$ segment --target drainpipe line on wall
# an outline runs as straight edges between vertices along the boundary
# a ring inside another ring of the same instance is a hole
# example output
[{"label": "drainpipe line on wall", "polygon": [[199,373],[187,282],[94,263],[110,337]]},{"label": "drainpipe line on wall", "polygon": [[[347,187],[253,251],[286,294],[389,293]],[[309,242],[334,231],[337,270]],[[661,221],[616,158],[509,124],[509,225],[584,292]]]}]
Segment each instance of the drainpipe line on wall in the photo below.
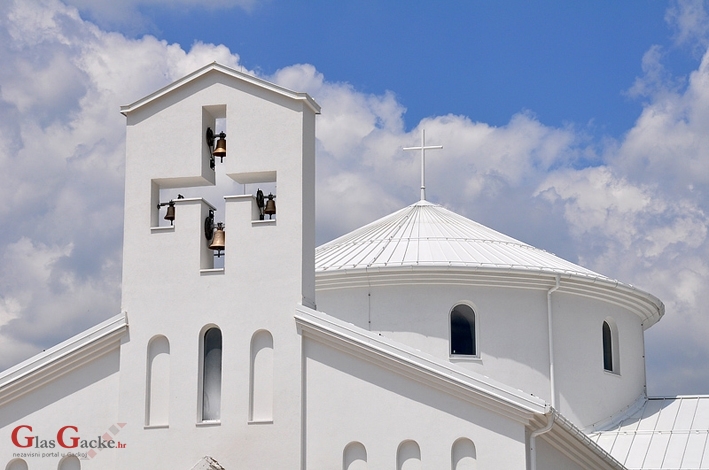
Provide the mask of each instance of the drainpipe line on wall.
[{"label": "drainpipe line on wall", "polygon": [[556,397],[555,374],[554,365],[553,331],[552,314],[551,294],[560,288],[560,277],[557,273],[555,277],[555,286],[549,289],[547,293],[547,303],[548,325],[549,353],[550,393],[551,391],[551,407],[557,410]]},{"label": "drainpipe line on wall", "polygon": [[[529,444],[530,446],[530,470],[537,470],[536,445],[536,437],[550,431],[553,426],[555,419],[555,410],[552,408],[548,414],[546,426],[533,432],[530,436]],[[558,281],[558,275],[557,278]]]}]

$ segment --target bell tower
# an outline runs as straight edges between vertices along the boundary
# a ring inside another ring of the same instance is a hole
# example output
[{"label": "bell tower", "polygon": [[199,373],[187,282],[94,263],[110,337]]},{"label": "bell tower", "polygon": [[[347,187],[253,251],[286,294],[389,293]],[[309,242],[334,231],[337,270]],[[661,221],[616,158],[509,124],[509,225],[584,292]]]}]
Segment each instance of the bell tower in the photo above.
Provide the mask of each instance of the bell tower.
[{"label": "bell tower", "polygon": [[[311,97],[213,63],[120,110],[127,117],[124,249],[122,308],[127,314],[130,332],[121,347],[120,420],[129,424],[124,431],[137,452],[121,453],[118,468],[145,468],[151,447],[188,432],[199,445],[174,448],[173,462],[155,462],[158,467],[179,468],[208,454],[228,468],[269,468],[268,461],[293,463],[288,468],[300,466],[300,390],[292,388],[300,379],[300,340],[292,317],[298,304],[314,306],[314,223],[315,117],[321,109]],[[224,194],[222,202],[191,196],[159,200],[166,189],[187,188],[207,191],[223,175],[242,185],[270,184],[277,188],[276,194]],[[250,444],[238,461],[220,461],[220,455],[233,455],[225,451],[248,440]],[[190,449],[200,449],[200,455],[189,455]]]}]

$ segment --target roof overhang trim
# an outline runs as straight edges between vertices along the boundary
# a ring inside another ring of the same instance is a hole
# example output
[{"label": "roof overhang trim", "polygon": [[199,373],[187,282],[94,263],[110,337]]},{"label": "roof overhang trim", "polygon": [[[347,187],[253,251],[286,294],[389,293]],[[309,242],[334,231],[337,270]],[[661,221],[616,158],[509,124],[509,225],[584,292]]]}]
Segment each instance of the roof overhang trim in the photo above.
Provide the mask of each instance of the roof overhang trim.
[{"label": "roof overhang trim", "polygon": [[212,72],[218,72],[223,74],[263,88],[295,100],[301,101],[311,110],[316,114],[320,114],[321,109],[315,100],[306,93],[295,92],[283,87],[252,75],[235,70],[215,62],[201,68],[141,99],[128,105],[121,106],[120,111],[123,115],[127,115],[146,105],[199,78]]},{"label": "roof overhang trim", "polygon": [[126,313],[121,313],[5,371],[0,374],[0,406],[5,404],[43,385],[48,382],[77,368],[119,347],[121,337],[127,332],[128,322]]},{"label": "roof overhang trim", "polygon": [[496,287],[547,290],[555,286],[556,275],[560,277],[561,287],[558,292],[598,299],[620,306],[633,312],[641,318],[644,330],[658,322],[664,314],[665,306],[658,298],[636,287],[603,277],[595,278],[551,271],[536,271],[509,268],[505,269],[445,266],[407,266],[386,268],[365,268],[316,272],[316,290],[321,291],[372,286],[419,285],[458,285],[482,287]]},{"label": "roof overhang trim", "polygon": [[[626,470],[626,468],[606,451],[563,416],[557,410],[553,410],[547,417],[548,420],[553,413],[554,422],[550,431],[539,436],[560,452],[577,463],[583,468],[608,468],[618,470]],[[542,428],[546,423],[536,419],[534,429]]]},{"label": "roof overhang trim", "polygon": [[550,407],[543,400],[471,372],[458,370],[453,364],[444,363],[419,351],[384,337],[376,335],[326,314],[301,305],[296,308],[295,320],[301,335],[323,343],[342,351],[352,354],[356,354],[368,361],[384,367],[398,374],[409,377],[450,394],[498,413],[526,425],[533,419],[535,415],[549,413]]}]

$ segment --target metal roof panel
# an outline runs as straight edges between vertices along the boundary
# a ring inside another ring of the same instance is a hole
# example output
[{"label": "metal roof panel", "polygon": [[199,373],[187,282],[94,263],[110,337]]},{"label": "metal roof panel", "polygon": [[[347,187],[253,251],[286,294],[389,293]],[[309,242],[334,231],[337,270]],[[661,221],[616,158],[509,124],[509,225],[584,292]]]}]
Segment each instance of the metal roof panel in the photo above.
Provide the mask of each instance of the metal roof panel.
[{"label": "metal roof panel", "polygon": [[484,226],[437,205],[424,201],[419,202],[380,219],[321,246],[316,249],[316,271],[391,266],[437,265],[448,266],[452,262],[461,265],[542,270],[574,274],[594,278],[611,279]]},{"label": "metal roof panel", "polygon": [[695,432],[690,434],[688,440],[681,466],[684,469],[700,469],[706,446],[707,438],[709,434],[701,432]]},{"label": "metal roof panel", "polygon": [[652,438],[652,434],[636,434],[629,449],[627,458],[624,464],[629,467],[638,468],[642,467],[649,449]]},{"label": "metal roof panel", "polygon": [[653,398],[646,400],[643,406],[620,420],[619,424],[609,425],[607,429],[590,435],[599,445],[630,469],[709,470],[709,396],[681,396],[668,398]]}]

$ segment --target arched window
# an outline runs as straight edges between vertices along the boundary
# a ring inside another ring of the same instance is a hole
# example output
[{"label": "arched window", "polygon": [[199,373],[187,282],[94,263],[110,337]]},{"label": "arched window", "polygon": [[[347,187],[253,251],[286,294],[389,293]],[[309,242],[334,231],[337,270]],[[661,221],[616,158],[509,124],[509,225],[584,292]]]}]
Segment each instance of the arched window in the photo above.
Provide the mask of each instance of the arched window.
[{"label": "arched window", "polygon": [[268,331],[263,330],[254,333],[251,341],[250,394],[250,420],[254,422],[268,422],[273,421],[273,337]]},{"label": "arched window", "polygon": [[607,318],[602,325],[602,337],[603,359],[603,364],[604,370],[615,373],[619,373],[619,355],[618,351],[619,345],[617,329],[616,323],[611,318]]},{"label": "arched window", "polygon": [[81,465],[80,460],[75,456],[71,455],[64,458],[59,462],[58,470],[81,470]]},{"label": "arched window", "polygon": [[470,440],[466,438],[460,438],[454,442],[451,451],[451,466],[452,470],[473,470],[477,469],[476,460],[476,449],[474,443]]},{"label": "arched window", "polygon": [[28,466],[25,460],[21,459],[13,459],[13,460],[9,462],[5,468],[7,469],[5,470],[28,470]]},{"label": "arched window", "polygon": [[414,440],[406,440],[400,444],[397,450],[397,470],[421,470],[421,455],[419,446]]},{"label": "arched window", "polygon": [[464,355],[473,356],[477,355],[476,340],[476,329],[475,313],[471,307],[465,304],[458,304],[452,310],[450,314],[450,351],[451,355]]},{"label": "arched window", "polygon": [[222,374],[222,335],[219,328],[214,327],[208,329],[204,334],[202,347],[203,351],[202,364],[202,421],[214,421],[220,419],[221,384]]},{"label": "arched window", "polygon": [[146,401],[146,426],[168,425],[169,405],[170,355],[170,348],[168,339],[164,336],[160,335],[151,339],[148,345],[147,358]]},{"label": "arched window", "polygon": [[350,442],[345,448],[343,452],[343,470],[367,470],[367,453],[364,445],[358,442]]}]

